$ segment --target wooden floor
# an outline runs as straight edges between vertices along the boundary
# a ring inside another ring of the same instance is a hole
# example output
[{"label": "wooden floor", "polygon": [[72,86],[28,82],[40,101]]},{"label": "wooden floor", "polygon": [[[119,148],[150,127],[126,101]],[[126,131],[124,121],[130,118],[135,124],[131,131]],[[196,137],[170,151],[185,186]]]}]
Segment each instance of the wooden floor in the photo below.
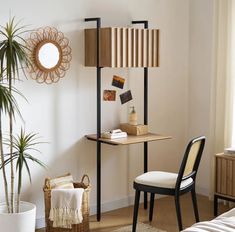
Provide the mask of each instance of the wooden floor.
[{"label": "wooden floor", "polygon": [[[91,216],[90,221],[90,226],[91,232],[110,232],[121,227],[132,224],[133,207],[127,207],[102,214],[102,220],[98,223],[95,216]],[[174,199],[171,197],[165,197],[155,201],[154,213],[153,218],[151,225],[160,229],[162,229],[168,232],[174,232],[178,231],[175,209],[174,203]],[[181,203],[183,223],[184,228],[191,226],[195,222],[192,205],[191,198],[190,194],[187,194],[181,197]],[[209,201],[207,197],[202,196],[198,195],[198,204],[199,210],[200,220],[211,220],[213,217],[213,202]],[[143,204],[140,205],[138,221],[148,223],[148,211],[143,209]],[[219,207],[219,214],[228,210],[228,207],[221,204]],[[40,230],[37,230],[37,232],[44,232],[44,228]]]}]

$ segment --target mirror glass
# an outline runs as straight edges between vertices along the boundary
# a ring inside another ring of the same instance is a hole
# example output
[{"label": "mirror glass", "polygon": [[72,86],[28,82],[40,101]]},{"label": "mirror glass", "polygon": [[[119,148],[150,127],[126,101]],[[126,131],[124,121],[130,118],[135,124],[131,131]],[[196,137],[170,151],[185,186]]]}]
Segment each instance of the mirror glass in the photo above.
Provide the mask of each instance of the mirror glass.
[{"label": "mirror glass", "polygon": [[38,59],[40,63],[44,68],[49,69],[53,68],[54,67],[58,64],[60,56],[59,51],[57,47],[57,46],[52,43],[46,43],[39,49],[38,54]]}]

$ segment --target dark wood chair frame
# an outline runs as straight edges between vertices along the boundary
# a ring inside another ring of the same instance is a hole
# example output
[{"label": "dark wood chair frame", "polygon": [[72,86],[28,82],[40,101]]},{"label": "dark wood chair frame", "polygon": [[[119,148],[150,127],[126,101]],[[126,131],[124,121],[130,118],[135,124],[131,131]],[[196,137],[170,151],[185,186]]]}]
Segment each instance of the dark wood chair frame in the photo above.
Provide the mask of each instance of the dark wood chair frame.
[{"label": "dark wood chair frame", "polygon": [[[141,191],[150,193],[150,202],[149,221],[152,221],[153,215],[154,202],[155,194],[170,195],[174,196],[175,200],[175,204],[178,223],[179,231],[183,230],[181,212],[180,207],[180,203],[179,196],[186,193],[191,192],[192,199],[194,211],[196,222],[199,222],[199,216],[196,196],[195,187],[196,176],[201,158],[204,149],[205,143],[205,136],[201,136],[191,140],[188,145],[185,152],[179,171],[176,183],[175,188],[171,188],[157,187],[145,185],[134,182],[133,186],[136,191],[135,194],[135,199],[134,210],[133,221],[132,232],[136,232],[136,227],[138,215],[139,203],[140,195]],[[184,176],[184,173],[188,158],[191,149],[194,143],[198,142],[201,141],[196,159],[193,168],[192,172],[186,176]],[[181,182],[188,179],[191,178],[194,180],[191,183],[183,188],[180,188]]]}]

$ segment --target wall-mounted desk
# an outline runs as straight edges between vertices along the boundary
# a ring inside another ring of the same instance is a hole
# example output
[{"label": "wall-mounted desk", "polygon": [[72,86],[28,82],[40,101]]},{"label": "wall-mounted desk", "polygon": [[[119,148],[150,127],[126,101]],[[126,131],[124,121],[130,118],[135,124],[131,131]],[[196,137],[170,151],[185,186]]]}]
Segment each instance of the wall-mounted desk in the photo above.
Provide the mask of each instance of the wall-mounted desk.
[{"label": "wall-mounted desk", "polygon": [[[149,133],[145,135],[133,136],[135,135],[128,135],[128,137],[124,138],[113,139],[99,138],[99,140],[100,142],[112,145],[127,145],[141,143],[154,141],[161,140],[171,139],[173,137],[169,136],[164,136],[159,134]],[[97,141],[97,136],[96,134],[92,134],[90,135],[86,135],[86,138],[93,141]]]},{"label": "wall-mounted desk", "polygon": [[[101,18],[86,18],[85,22],[96,22],[96,28],[85,29],[84,33],[85,37],[85,66],[90,67],[96,67],[97,105],[97,126],[95,135],[87,135],[86,137],[91,140],[95,141],[97,146],[96,150],[97,160],[97,220],[100,221],[101,217],[101,144],[118,145],[126,145],[138,143],[144,143],[144,172],[148,172],[148,142],[167,139],[172,137],[149,133],[143,136],[128,136],[128,138],[122,139],[105,139],[101,138],[101,103],[102,77],[101,69],[106,67],[109,68],[143,68],[144,74],[143,86],[144,94],[144,120],[143,124],[148,125],[148,68],[159,67],[159,29],[149,29],[148,25],[148,21],[132,21],[132,24],[142,24],[145,28],[125,28],[115,27],[101,28]],[[147,209],[147,192],[144,195],[144,208]]]},{"label": "wall-mounted desk", "polygon": [[[171,139],[173,137],[169,136],[166,136],[158,134],[151,133],[147,133],[149,134],[136,136],[132,135],[128,135],[126,138],[110,139],[102,138],[98,138],[98,140],[100,143],[104,143],[110,145],[128,145],[140,143],[145,143],[149,142],[156,141]],[[97,137],[99,137],[95,134],[92,134],[84,136],[89,140],[97,142]],[[100,175],[98,176],[97,177],[97,194],[101,189],[101,175]],[[146,159],[146,157],[144,157],[144,162],[143,160],[144,167],[147,171],[148,169],[148,163]],[[97,159],[97,167],[101,168],[101,159]],[[99,201],[96,208],[101,209],[101,201]],[[101,172],[101,170],[98,171]],[[101,211],[97,212],[100,213],[100,212]]]}]

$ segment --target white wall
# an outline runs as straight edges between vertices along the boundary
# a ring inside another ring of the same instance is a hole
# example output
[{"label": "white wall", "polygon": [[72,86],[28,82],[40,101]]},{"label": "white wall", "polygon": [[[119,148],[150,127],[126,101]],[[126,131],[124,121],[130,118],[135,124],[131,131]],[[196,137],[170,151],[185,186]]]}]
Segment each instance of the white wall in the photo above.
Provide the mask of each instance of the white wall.
[{"label": "white wall", "polygon": [[190,29],[189,34],[189,83],[188,87],[189,93],[189,103],[188,107],[189,111],[188,134],[189,138],[198,135],[203,134],[207,137],[206,145],[198,175],[198,188],[199,192],[209,195],[212,182],[211,179],[211,171],[215,145],[215,81],[216,43],[217,43],[215,35],[216,31],[216,1],[212,0],[191,0],[190,3],[189,20],[190,24],[189,25]]},{"label": "white wall", "polygon": [[[188,44],[189,23],[188,19],[189,7],[188,1],[163,1],[156,1],[156,19],[150,19],[152,25],[156,24],[160,31],[160,67],[156,69],[150,69],[149,80],[149,100],[150,104],[149,115],[149,123],[151,131],[173,136],[173,140],[149,143],[149,155],[150,159],[149,166],[149,170],[165,170],[177,172],[179,167],[184,150],[186,138],[188,115],[187,107],[188,103]],[[136,69],[131,69],[129,74],[135,78],[130,78],[130,86],[138,95],[135,96],[135,104],[139,110],[143,113],[143,92],[141,88],[143,81],[143,72]],[[130,162],[139,161],[136,165],[131,165],[131,179],[143,172],[143,163],[141,162],[143,158],[143,145],[130,146]],[[138,164],[138,169],[135,168]]]},{"label": "white wall", "polygon": [[[88,173],[92,182],[91,207],[96,204],[96,144],[86,140],[83,135],[95,132],[96,126],[96,84],[95,69],[84,67],[83,28],[95,26],[82,20],[86,17],[102,17],[102,26],[128,26],[132,20],[148,19],[151,28],[160,28],[160,68],[150,69],[149,74],[149,126],[151,131],[173,136],[173,140],[149,143],[149,170],[158,169],[177,172],[186,143],[190,137],[199,134],[205,134],[210,137],[210,122],[211,110],[209,106],[211,102],[212,52],[211,38],[212,14],[211,9],[213,0],[193,0],[150,0],[146,1],[136,0],[99,0],[44,1],[14,0],[5,1],[1,0],[4,7],[0,7],[0,24],[4,24],[8,20],[9,11],[19,19],[23,19],[23,24],[30,24],[31,29],[43,26],[55,26],[69,38],[73,56],[71,67],[65,78],[55,85],[40,85],[29,79],[16,85],[28,99],[29,105],[20,99],[20,103],[27,130],[38,132],[48,144],[41,145],[42,159],[49,165],[49,170],[45,171],[35,166],[33,172],[33,185],[25,184],[23,199],[37,203],[37,218],[44,218],[42,188],[44,178],[70,172],[78,179],[84,173]],[[102,145],[102,202],[107,209],[127,204],[129,197],[133,195],[132,182],[135,176],[143,172],[143,158],[142,145],[134,145],[127,147],[115,147]],[[126,89],[131,88],[134,98],[133,102],[124,107],[118,101],[114,103],[103,103],[102,110],[102,117],[103,131],[118,126],[120,121],[127,121],[128,105],[135,105],[141,123],[143,119],[143,69],[103,69],[102,88],[110,88],[111,79],[113,74],[124,76],[127,80]],[[210,140],[204,157],[199,180],[199,187],[208,189],[209,179],[206,174],[208,169]],[[22,123],[17,120],[17,129]]]}]

